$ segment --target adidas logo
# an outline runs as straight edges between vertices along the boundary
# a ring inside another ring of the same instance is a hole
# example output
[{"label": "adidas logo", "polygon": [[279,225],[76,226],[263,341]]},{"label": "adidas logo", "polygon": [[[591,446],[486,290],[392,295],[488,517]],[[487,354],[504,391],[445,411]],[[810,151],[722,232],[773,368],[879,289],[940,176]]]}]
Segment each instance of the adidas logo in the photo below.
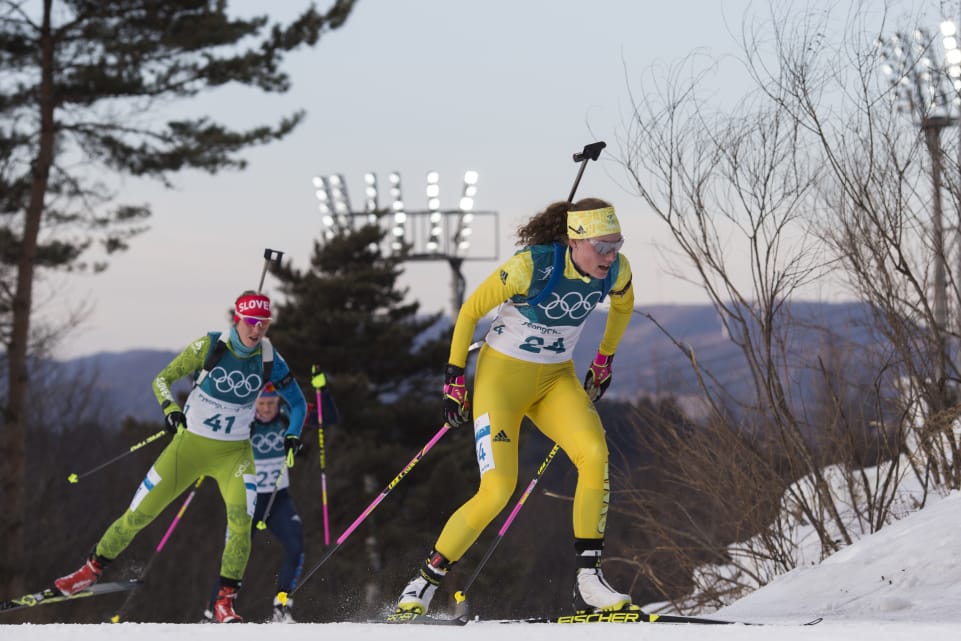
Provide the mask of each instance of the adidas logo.
[{"label": "adidas logo", "polygon": [[496,442],[511,442],[509,438],[503,430],[501,430],[494,436],[493,441]]}]

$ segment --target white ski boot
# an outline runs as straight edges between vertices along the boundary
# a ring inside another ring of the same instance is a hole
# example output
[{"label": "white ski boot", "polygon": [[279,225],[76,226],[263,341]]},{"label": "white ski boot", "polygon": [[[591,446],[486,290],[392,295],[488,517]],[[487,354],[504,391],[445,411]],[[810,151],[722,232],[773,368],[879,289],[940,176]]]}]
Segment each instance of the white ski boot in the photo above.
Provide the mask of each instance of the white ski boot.
[{"label": "white ski boot", "polygon": [[439,578],[436,582],[428,579],[425,572],[421,571],[405,586],[395,609],[395,613],[408,613],[422,615],[426,613],[439,583]]},{"label": "white ski boot", "polygon": [[449,570],[452,563],[436,550],[432,550],[415,576],[404,589],[399,599],[393,614],[388,616],[388,621],[395,622],[411,619],[426,614],[437,588]]},{"label": "white ski boot", "polygon": [[273,599],[272,623],[294,623],[296,622],[292,615],[293,600],[285,596],[282,600],[279,595]]},{"label": "white ski boot", "polygon": [[631,596],[617,592],[611,587],[603,576],[601,568],[579,568],[577,572],[573,595],[573,604],[576,612],[581,613],[605,612],[640,609],[636,606],[632,606]]}]

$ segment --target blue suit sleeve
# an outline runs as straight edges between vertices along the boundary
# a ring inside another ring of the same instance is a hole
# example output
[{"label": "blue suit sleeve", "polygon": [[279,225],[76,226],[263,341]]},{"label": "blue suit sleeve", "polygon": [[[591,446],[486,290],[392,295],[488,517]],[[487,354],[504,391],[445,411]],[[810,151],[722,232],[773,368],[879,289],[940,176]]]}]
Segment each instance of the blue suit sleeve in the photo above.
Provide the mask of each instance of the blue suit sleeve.
[{"label": "blue suit sleeve", "polygon": [[295,436],[300,437],[307,412],[307,403],[299,386],[290,373],[289,366],[279,354],[275,353],[271,380],[277,388],[279,394],[287,404],[290,421],[285,436]]}]

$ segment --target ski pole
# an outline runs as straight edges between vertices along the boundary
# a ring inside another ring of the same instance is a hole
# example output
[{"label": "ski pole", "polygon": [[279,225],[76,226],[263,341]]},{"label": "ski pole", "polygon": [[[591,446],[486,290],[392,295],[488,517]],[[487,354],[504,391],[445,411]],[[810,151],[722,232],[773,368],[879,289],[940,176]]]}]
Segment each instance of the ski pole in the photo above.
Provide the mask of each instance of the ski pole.
[{"label": "ski pole", "polygon": [[[154,552],[140,576],[140,581],[144,578],[151,567],[157,554],[163,549],[166,543],[179,523],[186,510],[195,496],[197,491],[205,477],[201,476],[196,482],[158,544]],[[110,619],[112,623],[119,623],[121,619],[121,614],[124,613],[134,593],[130,593],[122,605]]]},{"label": "ski pole", "polygon": [[117,456],[87,471],[80,474],[74,473],[70,473],[67,479],[69,483],[74,484],[78,483],[80,479],[100,470],[132,453],[154,441],[162,437],[167,433],[166,430],[161,430],[140,442],[133,445],[128,450]]},{"label": "ski pole", "polygon": [[322,390],[326,385],[326,376],[316,365],[312,365],[312,384],[315,389],[318,426],[319,460],[321,475],[322,502],[324,529],[324,540],[326,546],[330,544],[326,475],[326,459],[322,402]]},{"label": "ski pole", "polygon": [[160,552],[163,548],[181,519],[187,508],[195,496],[197,491],[205,477],[201,476],[195,483],[191,491],[186,498],[180,509],[174,518],[155,550],[155,554]]},{"label": "ski pole", "polygon": [[521,509],[551,462],[559,450],[559,446],[555,444],[547,455],[509,515],[503,524],[494,540],[463,588],[455,593],[455,618],[469,617],[469,605],[466,600],[466,593],[478,576]]},{"label": "ski pole", "polygon": [[309,580],[377,506],[440,439],[451,428],[446,422],[442,427],[414,457],[387,485],[382,491],[341,535],[337,539],[334,544],[328,547],[320,559],[306,574],[298,585],[287,596],[291,597],[306,584]]},{"label": "ski pole", "polygon": [[568,203],[573,203],[573,199],[584,171],[587,164],[588,160],[597,160],[602,150],[606,147],[606,143],[602,141],[598,141],[585,146],[581,152],[578,152],[573,155],[573,161],[581,163],[568,199]]},{"label": "ski pole", "polygon": [[257,522],[256,527],[259,530],[265,530],[267,526],[266,522],[267,522],[276,496],[285,474],[287,474],[287,469],[286,465],[283,465],[280,473],[275,484],[267,504],[263,518]]}]

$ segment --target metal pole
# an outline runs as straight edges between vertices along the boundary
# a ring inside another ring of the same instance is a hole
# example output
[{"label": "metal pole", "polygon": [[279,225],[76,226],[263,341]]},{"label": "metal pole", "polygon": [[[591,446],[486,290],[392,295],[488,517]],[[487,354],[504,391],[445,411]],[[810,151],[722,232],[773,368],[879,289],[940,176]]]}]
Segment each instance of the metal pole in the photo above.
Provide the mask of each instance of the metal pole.
[{"label": "metal pole", "polygon": [[466,288],[466,281],[461,270],[464,260],[465,259],[451,255],[448,259],[452,272],[451,290],[452,294],[451,302],[452,312],[452,318],[456,319],[464,300]]}]

